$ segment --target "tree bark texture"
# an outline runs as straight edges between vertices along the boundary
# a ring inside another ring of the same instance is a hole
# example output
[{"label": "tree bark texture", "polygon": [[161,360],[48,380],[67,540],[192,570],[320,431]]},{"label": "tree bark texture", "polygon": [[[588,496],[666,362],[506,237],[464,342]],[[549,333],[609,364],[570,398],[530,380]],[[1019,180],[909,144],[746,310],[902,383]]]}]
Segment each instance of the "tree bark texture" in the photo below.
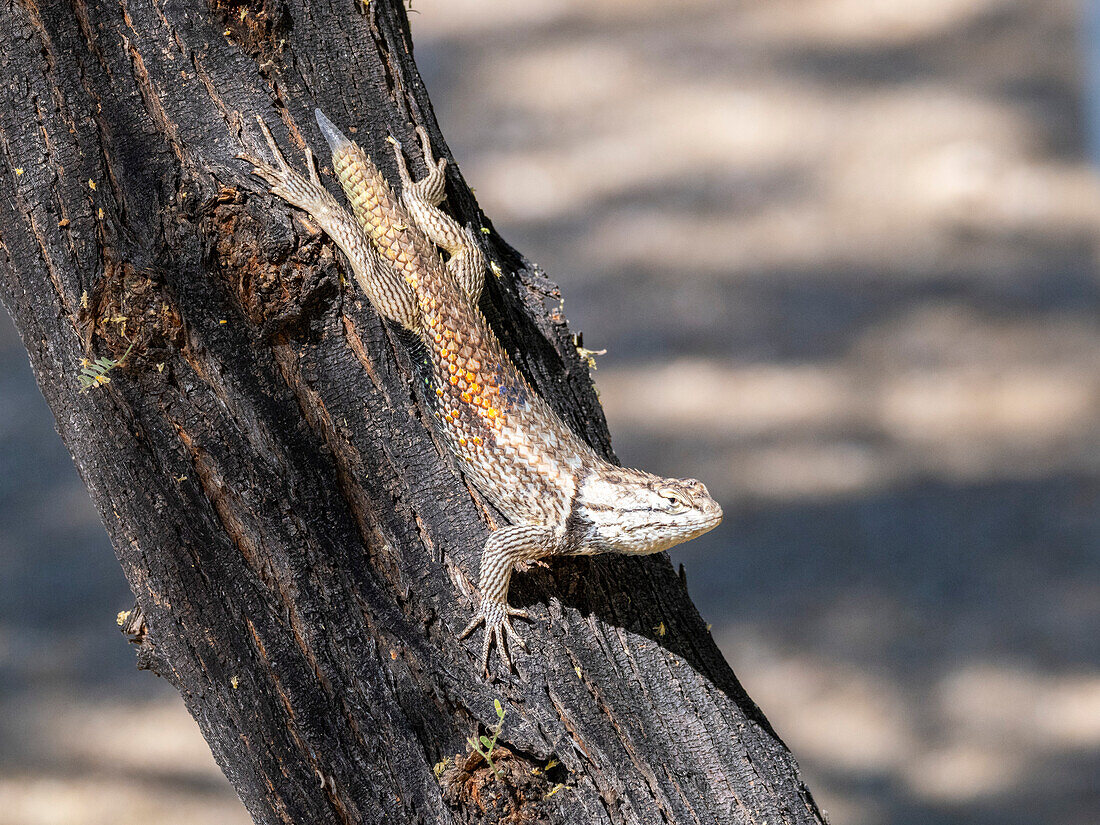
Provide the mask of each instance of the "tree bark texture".
[{"label": "tree bark texture", "polygon": [[[415,65],[405,10],[399,2],[336,0],[3,0],[0,39],[0,294],[15,321],[59,430],[98,507],[137,601],[127,623],[143,663],[175,684],[227,775],[257,823],[506,822],[615,823],[822,822],[791,755],[735,680],[666,557],[569,559],[533,567],[513,581],[512,602],[535,612],[517,674],[488,682],[480,675],[479,638],[455,639],[475,608],[478,559],[488,529],[502,521],[465,481],[434,436],[400,337],[344,279],[344,262],[311,222],[265,192],[236,154],[247,148],[265,153],[255,121],[262,117],[299,167],[303,146],[323,147],[310,113],[315,104],[350,132],[396,182],[389,134],[416,148],[414,125],[426,125],[438,152],[447,153]],[[521,369],[560,414],[604,455],[612,454],[604,418],[561,311],[558,289],[492,231],[452,161],[446,207],[462,221],[490,228],[483,240],[501,275],[489,277],[482,308]],[[465,742],[495,722],[494,699],[506,709],[495,778]],[[84,359],[123,358],[106,383],[82,394],[76,380]]]}]

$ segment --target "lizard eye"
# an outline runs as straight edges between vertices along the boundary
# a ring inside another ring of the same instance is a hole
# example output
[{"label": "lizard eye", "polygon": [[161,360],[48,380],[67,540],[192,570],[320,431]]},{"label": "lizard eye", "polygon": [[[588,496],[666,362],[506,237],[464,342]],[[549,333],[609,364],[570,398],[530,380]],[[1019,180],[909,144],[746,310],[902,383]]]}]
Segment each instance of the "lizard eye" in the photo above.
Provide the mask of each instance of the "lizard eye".
[{"label": "lizard eye", "polygon": [[682,494],[677,491],[670,488],[661,488],[657,493],[670,504],[668,509],[672,512],[680,512],[688,506],[687,502]]}]

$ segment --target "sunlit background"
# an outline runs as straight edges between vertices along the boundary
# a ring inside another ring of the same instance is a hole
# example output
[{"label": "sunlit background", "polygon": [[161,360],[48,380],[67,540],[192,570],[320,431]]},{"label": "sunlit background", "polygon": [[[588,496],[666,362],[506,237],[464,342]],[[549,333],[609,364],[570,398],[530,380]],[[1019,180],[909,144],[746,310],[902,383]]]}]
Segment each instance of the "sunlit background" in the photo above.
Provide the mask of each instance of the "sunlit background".
[{"label": "sunlit background", "polygon": [[[1088,147],[1099,147],[1100,110],[1088,96],[1087,68],[1100,62],[1100,16],[1069,0],[790,0],[659,2],[636,0],[414,0],[412,21],[418,59],[455,157],[496,227],[562,285],[567,315],[590,349],[607,349],[595,374],[621,460],[665,474],[700,476],[727,509],[721,529],[672,554],[735,671],[795,754],[834,825],[1094,825],[1100,818],[1100,281],[1097,258],[1100,188]],[[4,315],[0,322],[0,817],[2,825],[248,822],[178,698],[162,681],[138,671],[113,618],[133,602]]]}]

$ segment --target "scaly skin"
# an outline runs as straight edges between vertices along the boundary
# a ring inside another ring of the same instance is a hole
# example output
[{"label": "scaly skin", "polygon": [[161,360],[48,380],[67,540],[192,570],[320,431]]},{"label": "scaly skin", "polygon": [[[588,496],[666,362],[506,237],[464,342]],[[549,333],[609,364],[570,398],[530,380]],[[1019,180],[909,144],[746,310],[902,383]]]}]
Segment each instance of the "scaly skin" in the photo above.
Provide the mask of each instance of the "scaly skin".
[{"label": "scaly skin", "polygon": [[[484,622],[482,663],[485,673],[494,640],[505,666],[512,667],[505,636],[527,649],[509,619],[529,615],[508,605],[507,594],[514,563],[559,555],[586,555],[607,552],[637,555],[658,552],[707,532],[721,522],[722,510],[699,481],[661,477],[608,464],[576,436],[530,386],[513,364],[478,308],[486,262],[473,234],[437,208],[444,196],[444,160],[434,161],[427,133],[417,130],[429,174],[419,182],[411,180],[400,145],[394,144],[403,188],[400,200],[364,152],[337,130],[318,109],[317,122],[332,151],[333,167],[355,215],[349,215],[320,184],[311,156],[307,152],[308,179],[291,170],[264,124],[260,124],[277,166],[243,155],[277,195],[309,213],[349,258],[355,279],[381,315],[415,333],[427,352],[431,401],[437,425],[469,480],[512,524],[492,532],[483,550],[479,583],[482,598],[474,619],[460,635],[464,638]],[[436,248],[449,255],[445,263]]]}]

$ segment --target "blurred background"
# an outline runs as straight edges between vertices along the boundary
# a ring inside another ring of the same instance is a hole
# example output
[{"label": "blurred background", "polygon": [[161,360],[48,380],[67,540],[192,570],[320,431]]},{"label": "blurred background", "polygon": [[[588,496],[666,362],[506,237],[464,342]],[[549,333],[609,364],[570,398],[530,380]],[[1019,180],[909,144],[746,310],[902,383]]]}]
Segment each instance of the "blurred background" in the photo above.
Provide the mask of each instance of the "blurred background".
[{"label": "blurred background", "polygon": [[[665,0],[414,0],[412,18],[417,57],[455,157],[497,229],[562,285],[570,322],[601,355],[595,376],[623,463],[703,479],[728,511],[722,528],[671,554],[738,676],[800,761],[808,783],[835,824],[1092,825],[1100,820],[1100,315],[1100,184],[1088,153],[1100,154],[1091,66],[1100,66],[1100,17],[1072,0]],[[137,670],[114,616],[133,603],[95,513],[53,429],[9,320],[0,317],[0,825],[248,822],[177,696],[161,680]]]}]

